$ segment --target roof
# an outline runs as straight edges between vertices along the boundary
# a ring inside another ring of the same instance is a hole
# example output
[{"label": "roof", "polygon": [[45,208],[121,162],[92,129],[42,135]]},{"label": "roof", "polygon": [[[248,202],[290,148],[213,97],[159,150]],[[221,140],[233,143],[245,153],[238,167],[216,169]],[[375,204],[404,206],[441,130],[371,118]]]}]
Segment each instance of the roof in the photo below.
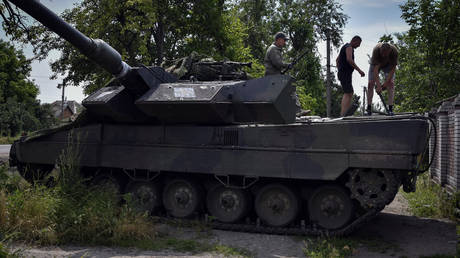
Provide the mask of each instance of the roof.
[{"label": "roof", "polygon": [[[75,114],[80,110],[82,109],[82,105],[75,101],[71,100],[69,101],[64,101],[64,110],[67,109],[69,109],[73,116]],[[61,115],[61,113],[62,101],[56,101],[52,103],[51,104],[51,108],[56,118],[57,117]]]}]

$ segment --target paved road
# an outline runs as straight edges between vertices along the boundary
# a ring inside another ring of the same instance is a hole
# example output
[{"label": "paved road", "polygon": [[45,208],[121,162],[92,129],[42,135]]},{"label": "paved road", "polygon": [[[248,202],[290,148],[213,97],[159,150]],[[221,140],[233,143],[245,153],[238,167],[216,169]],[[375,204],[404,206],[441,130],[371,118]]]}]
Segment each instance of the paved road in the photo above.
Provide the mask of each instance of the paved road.
[{"label": "paved road", "polygon": [[11,145],[0,145],[0,156],[8,156],[9,154],[9,150],[10,152]]}]

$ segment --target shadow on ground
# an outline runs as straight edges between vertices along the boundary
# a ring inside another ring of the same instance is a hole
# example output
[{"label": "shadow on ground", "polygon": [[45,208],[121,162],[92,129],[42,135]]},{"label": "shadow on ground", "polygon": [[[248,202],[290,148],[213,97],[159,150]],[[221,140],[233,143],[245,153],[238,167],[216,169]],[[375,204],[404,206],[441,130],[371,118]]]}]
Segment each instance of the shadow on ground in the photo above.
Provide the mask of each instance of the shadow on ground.
[{"label": "shadow on ground", "polygon": [[353,233],[350,237],[354,237],[365,240],[375,240],[375,243],[382,242],[379,246],[363,246],[357,249],[356,257],[414,257],[440,255],[455,255],[457,239],[456,232],[456,224],[450,221],[421,218],[411,216],[387,213],[381,213],[376,217],[367,223]]}]

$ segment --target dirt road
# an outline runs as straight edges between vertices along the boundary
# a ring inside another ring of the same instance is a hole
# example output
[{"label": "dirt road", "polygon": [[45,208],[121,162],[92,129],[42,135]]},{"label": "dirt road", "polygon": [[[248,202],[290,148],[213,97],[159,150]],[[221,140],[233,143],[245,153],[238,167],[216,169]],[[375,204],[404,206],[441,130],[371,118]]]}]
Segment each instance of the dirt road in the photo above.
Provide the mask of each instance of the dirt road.
[{"label": "dirt road", "polygon": [[[398,195],[394,202],[375,218],[359,229],[345,240],[355,244],[353,257],[415,257],[437,255],[455,255],[457,238],[456,234],[455,223],[446,221],[413,217],[407,212],[407,203],[402,196]],[[303,250],[307,237],[300,237],[244,233],[213,230],[205,234],[196,232],[194,228],[174,228],[163,225],[158,229],[173,237],[196,240],[200,242],[215,243],[242,249],[249,251],[256,257],[305,257]],[[36,248],[15,246],[21,249],[21,253],[27,257],[138,257],[223,257],[223,254],[215,253],[205,253],[195,254],[170,251],[146,251],[130,248],[87,247],[71,246]]]}]

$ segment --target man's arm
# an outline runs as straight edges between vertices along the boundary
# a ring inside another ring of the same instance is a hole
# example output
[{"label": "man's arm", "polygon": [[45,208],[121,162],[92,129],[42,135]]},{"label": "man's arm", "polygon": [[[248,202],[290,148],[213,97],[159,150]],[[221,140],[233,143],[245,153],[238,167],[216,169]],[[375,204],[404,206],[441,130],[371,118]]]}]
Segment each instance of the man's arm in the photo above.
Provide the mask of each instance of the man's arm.
[{"label": "man's arm", "polygon": [[384,81],[383,88],[385,88],[392,83],[393,76],[395,72],[396,68],[396,65],[394,66],[393,67],[388,74],[388,75],[385,82]]},{"label": "man's arm", "polygon": [[339,68],[339,57],[337,57],[336,60],[336,67]]},{"label": "man's arm", "polygon": [[393,77],[396,69],[398,57],[398,53],[395,49],[393,53],[392,51],[392,63],[391,63],[393,66],[390,71],[383,86],[385,88],[386,86],[391,84],[392,82]]},{"label": "man's arm", "polygon": [[359,72],[362,77],[365,75],[363,71],[357,66],[352,57],[352,52],[353,48],[350,46],[346,48],[346,52],[347,62],[355,69]]}]

